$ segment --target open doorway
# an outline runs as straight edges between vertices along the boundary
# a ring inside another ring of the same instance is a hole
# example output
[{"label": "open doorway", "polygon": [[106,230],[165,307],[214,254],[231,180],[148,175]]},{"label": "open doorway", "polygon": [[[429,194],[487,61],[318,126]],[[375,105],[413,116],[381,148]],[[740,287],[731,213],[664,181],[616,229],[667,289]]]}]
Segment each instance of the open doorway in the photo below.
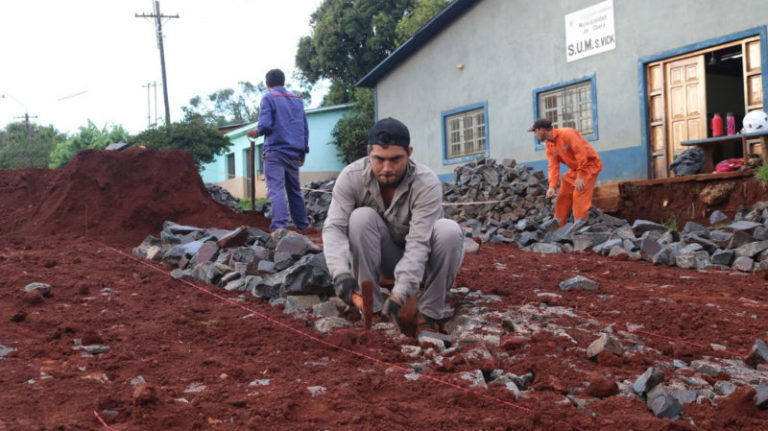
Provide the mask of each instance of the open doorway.
[{"label": "open doorway", "polygon": [[[740,44],[709,52],[705,57],[707,123],[707,137],[712,137],[736,134],[741,130],[745,111],[744,74],[742,45]],[[740,142],[727,142],[716,146],[712,151],[713,161],[745,157],[742,153],[742,146]],[[713,123],[721,124],[720,130],[713,130]],[[720,121],[712,122],[716,114]]]},{"label": "open doorway", "polygon": [[[668,57],[660,57],[645,64],[647,89],[649,146],[650,150],[651,174],[652,178],[665,178],[673,175],[669,167],[677,155],[694,145],[702,146],[707,154],[706,168],[711,172],[712,166],[720,160],[744,156],[740,135],[741,124],[745,114],[756,109],[763,109],[762,64],[760,36],[753,36],[702,48]],[[722,120],[722,131],[713,131],[712,119],[717,114]],[[735,133],[733,138],[728,137],[728,113],[733,117],[730,132]],[[761,150],[762,145],[748,147]]]}]

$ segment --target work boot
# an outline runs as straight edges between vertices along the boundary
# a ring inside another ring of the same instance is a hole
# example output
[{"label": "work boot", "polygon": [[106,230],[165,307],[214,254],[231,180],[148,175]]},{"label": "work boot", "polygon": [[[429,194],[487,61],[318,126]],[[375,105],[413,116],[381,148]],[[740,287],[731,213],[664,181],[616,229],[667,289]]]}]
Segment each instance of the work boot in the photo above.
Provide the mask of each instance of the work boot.
[{"label": "work boot", "polygon": [[440,333],[440,325],[437,320],[425,315],[420,312],[417,318],[417,333],[420,334],[424,332]]}]

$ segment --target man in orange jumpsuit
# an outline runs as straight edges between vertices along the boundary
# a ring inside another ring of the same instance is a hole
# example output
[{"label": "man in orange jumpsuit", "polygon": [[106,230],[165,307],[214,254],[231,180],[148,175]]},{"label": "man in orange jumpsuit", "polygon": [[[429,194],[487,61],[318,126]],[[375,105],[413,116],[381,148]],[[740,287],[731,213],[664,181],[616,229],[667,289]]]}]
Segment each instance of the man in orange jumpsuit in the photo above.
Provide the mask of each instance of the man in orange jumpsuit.
[{"label": "man in orange jumpsuit", "polygon": [[595,150],[577,130],[570,128],[553,128],[550,120],[545,118],[538,118],[529,130],[535,133],[538,139],[546,144],[546,154],[548,161],[549,188],[546,194],[546,198],[552,198],[555,194],[560,174],[560,163],[564,163],[570,170],[562,176],[562,183],[555,202],[555,217],[562,227],[566,222],[572,206],[575,223],[586,223],[597,178],[603,167],[601,159]]}]

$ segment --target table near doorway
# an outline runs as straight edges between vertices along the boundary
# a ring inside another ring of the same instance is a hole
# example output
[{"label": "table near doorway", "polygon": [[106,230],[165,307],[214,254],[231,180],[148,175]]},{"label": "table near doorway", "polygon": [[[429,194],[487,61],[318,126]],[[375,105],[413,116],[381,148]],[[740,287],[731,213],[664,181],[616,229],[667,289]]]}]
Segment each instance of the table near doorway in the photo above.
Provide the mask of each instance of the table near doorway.
[{"label": "table near doorway", "polygon": [[766,131],[743,134],[728,135],[681,142],[681,146],[697,146],[703,149],[705,153],[705,162],[701,170],[702,173],[709,173],[714,171],[715,164],[721,160],[714,160],[715,150],[721,148],[727,144],[741,143],[742,156],[745,157],[750,154],[757,154],[761,155],[764,164],[768,163],[768,130]]}]

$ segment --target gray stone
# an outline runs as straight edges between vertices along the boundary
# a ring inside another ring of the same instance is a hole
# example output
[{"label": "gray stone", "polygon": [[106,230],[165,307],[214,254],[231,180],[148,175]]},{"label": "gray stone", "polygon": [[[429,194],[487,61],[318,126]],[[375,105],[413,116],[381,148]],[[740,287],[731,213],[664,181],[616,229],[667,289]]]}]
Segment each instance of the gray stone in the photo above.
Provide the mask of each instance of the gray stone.
[{"label": "gray stone", "polygon": [[553,232],[559,229],[559,225],[558,221],[553,218],[553,219],[548,220],[539,225],[539,230],[546,232]]},{"label": "gray stone", "polygon": [[763,241],[768,240],[768,227],[760,226],[754,230],[752,235],[755,240],[759,241]]},{"label": "gray stone", "polygon": [[683,254],[675,256],[675,265],[681,268],[689,269],[695,267],[695,262],[693,254],[689,253],[690,254]]},{"label": "gray stone", "polygon": [[164,221],[162,230],[166,232],[170,233],[174,235],[182,235],[199,232],[203,232],[203,229],[197,227],[185,225],[181,225],[170,221]]},{"label": "gray stone", "polygon": [[661,251],[662,245],[655,239],[651,237],[646,237],[640,240],[640,253],[643,259],[648,261],[652,261],[653,257]]},{"label": "gray stone", "polygon": [[561,254],[563,253],[562,249],[558,246],[554,244],[544,243],[536,243],[531,246],[531,251],[542,254]]},{"label": "gray stone", "polygon": [[[225,290],[230,291],[249,291],[248,284],[248,278],[242,278],[238,277],[238,278],[230,281],[226,283],[222,283]],[[230,273],[233,274],[240,274],[236,273]]]},{"label": "gray stone", "polygon": [[683,387],[669,387],[668,390],[668,394],[677,400],[680,404],[684,404],[693,403],[697,401],[698,395],[698,391],[688,389]]},{"label": "gray stone", "polygon": [[727,222],[729,220],[728,216],[723,213],[723,212],[719,210],[714,210],[710,216],[709,221],[710,225],[716,225]]},{"label": "gray stone", "polygon": [[678,232],[670,230],[667,231],[663,233],[662,233],[658,240],[660,244],[668,245],[669,244],[676,242],[678,242],[680,237]]},{"label": "gray stone", "polygon": [[768,409],[768,384],[761,382],[755,388],[756,392],[755,399],[755,403],[758,408],[763,410]]},{"label": "gray stone", "polygon": [[11,353],[17,350],[17,349],[4,346],[5,345],[0,344],[0,359],[4,359]]},{"label": "gray stone", "polygon": [[612,248],[617,246],[620,247],[623,245],[623,240],[619,238],[611,239],[606,241],[595,246],[593,249],[597,254],[606,255]]},{"label": "gray stone", "polygon": [[711,262],[714,264],[721,265],[730,266],[733,260],[734,256],[734,252],[731,250],[725,250],[719,249],[714,252],[711,257]]},{"label": "gray stone", "polygon": [[719,248],[718,244],[698,234],[693,233],[683,236],[684,240],[689,243],[694,243],[699,245],[710,254]]},{"label": "gray stone", "polygon": [[254,284],[251,289],[251,295],[264,299],[271,299],[280,296],[280,290],[285,279],[285,273],[275,273],[266,278],[259,280],[259,282]]},{"label": "gray stone", "polygon": [[768,347],[764,341],[758,338],[753,345],[749,354],[745,359],[744,362],[749,365],[756,368],[759,364],[768,363]]},{"label": "gray stone", "polygon": [[761,224],[755,222],[743,220],[744,221],[737,221],[727,226],[727,229],[735,232],[738,231],[742,231],[750,235],[751,235],[755,228],[761,226]]},{"label": "gray stone", "polygon": [[674,254],[672,250],[669,246],[665,246],[655,255],[651,258],[651,262],[655,264],[661,264],[671,266],[675,264]]},{"label": "gray stone", "polygon": [[704,226],[692,221],[688,221],[684,227],[682,231],[682,233],[687,234],[697,232],[706,232],[708,229]]},{"label": "gray stone", "polygon": [[312,314],[316,316],[323,317],[336,317],[340,314],[338,308],[332,301],[326,301],[321,303],[312,305]]},{"label": "gray stone", "polygon": [[629,255],[628,254],[627,250],[620,246],[614,246],[608,251],[607,256],[612,257],[625,256]]},{"label": "gray stone", "polygon": [[750,243],[754,241],[753,237],[749,234],[743,231],[734,231],[732,236],[726,248],[735,249],[742,246]]},{"label": "gray stone", "polygon": [[572,241],[574,251],[579,252],[583,252],[588,250],[593,247],[595,243],[593,241],[591,237],[585,234],[578,234],[573,236]]},{"label": "gray stone", "polygon": [[143,258],[147,258],[147,254],[150,248],[157,246],[161,246],[161,239],[153,236],[149,234],[142,242],[139,246],[135,247],[132,251],[132,255]]},{"label": "gray stone", "polygon": [[632,386],[634,392],[641,396],[645,396],[648,391],[649,391],[664,380],[664,374],[661,370],[651,367],[649,367],[645,372],[636,379]]},{"label": "gray stone", "polygon": [[531,233],[525,232],[518,238],[517,243],[522,247],[526,247],[530,245],[538,242],[539,240],[538,236],[534,233]]},{"label": "gray stone", "polygon": [[676,254],[677,255],[692,254],[698,251],[703,249],[703,248],[700,244],[696,243],[691,243],[684,246],[677,251]]},{"label": "gray stone", "polygon": [[668,229],[664,226],[660,224],[645,220],[637,219],[632,225],[632,229],[636,236],[642,235],[645,232],[652,230],[660,232],[666,232]]},{"label": "gray stone", "polygon": [[319,296],[315,295],[289,295],[285,297],[286,299],[284,313],[290,314],[294,314],[302,312],[317,305],[321,303]]},{"label": "gray stone", "polygon": [[529,384],[533,383],[534,379],[534,375],[531,371],[527,373],[522,375],[517,375],[511,374],[511,379],[520,390],[525,390]]},{"label": "gray stone", "polygon": [[51,291],[52,287],[50,284],[37,282],[33,282],[26,285],[23,292],[30,292],[36,290],[38,290],[42,296],[47,298],[51,296]]},{"label": "gray stone", "polygon": [[570,290],[580,288],[586,290],[594,291],[598,289],[600,285],[599,283],[588,278],[583,276],[579,275],[563,281],[559,283],[560,290]]},{"label": "gray stone", "polygon": [[[311,241],[308,237],[293,231],[288,231],[277,243],[275,250],[275,255],[282,253],[284,253],[294,258],[298,258],[309,252],[315,253],[321,251],[322,249]],[[275,261],[279,261],[276,256]]]},{"label": "gray stone", "polygon": [[197,265],[193,268],[194,274],[196,278],[206,283],[211,284],[217,284],[223,273],[217,266],[214,262],[206,262]]},{"label": "gray stone", "polygon": [[186,269],[184,270],[177,268],[170,271],[170,276],[175,279],[190,281],[196,280],[195,273],[193,269]]},{"label": "gray stone", "polygon": [[469,387],[479,387],[487,390],[487,385],[484,378],[483,374],[481,370],[476,370],[472,372],[465,372],[461,373],[459,377],[463,380],[467,381],[470,383]]},{"label": "gray stone", "polygon": [[658,385],[647,393],[647,407],[658,417],[663,418],[667,418],[671,420],[676,420],[682,412],[682,406],[677,399],[670,395],[662,385]]},{"label": "gray stone", "polygon": [[480,247],[480,245],[475,241],[471,238],[467,237],[465,237],[463,241],[463,246],[465,254],[466,253],[475,253],[479,251]]},{"label": "gray stone", "polygon": [[605,334],[603,334],[589,345],[586,352],[587,357],[590,359],[594,358],[604,351],[608,351],[618,356],[622,356],[623,352],[623,348],[617,340]]},{"label": "gray stone", "polygon": [[110,346],[106,345],[92,344],[90,345],[86,345],[76,346],[75,349],[82,350],[86,351],[87,353],[92,355],[96,355],[108,352],[110,350]]},{"label": "gray stone", "polygon": [[154,246],[151,246],[147,249],[145,258],[154,261],[158,261],[162,259],[163,251],[161,247],[156,245],[152,245]]},{"label": "gray stone", "polygon": [[326,334],[331,333],[334,329],[344,328],[352,326],[352,323],[342,318],[338,317],[324,317],[315,321],[313,324],[314,329],[322,333]]},{"label": "gray stone", "polygon": [[333,295],[332,284],[332,279],[327,266],[323,253],[305,255],[289,268],[283,272],[286,274],[284,283],[281,290],[281,296],[285,296],[289,294],[308,294]]},{"label": "gray stone", "polygon": [[764,241],[752,242],[751,243],[743,245],[739,247],[734,250],[736,256],[738,257],[743,256],[750,257],[750,258],[768,249],[768,240]]},{"label": "gray stone", "polygon": [[712,241],[720,247],[725,249],[729,247],[734,235],[732,232],[728,232],[721,230],[718,230],[710,232],[710,240]]},{"label": "gray stone", "polygon": [[711,267],[712,265],[710,256],[707,252],[702,250],[694,253],[694,257],[695,267],[698,269],[706,269]]},{"label": "gray stone", "polygon": [[749,257],[744,256],[740,256],[733,261],[732,268],[744,272],[752,272],[754,265],[754,260]]},{"label": "gray stone", "polygon": [[275,272],[275,263],[271,261],[267,260],[261,260],[260,262],[259,260],[257,267],[257,271],[261,273],[266,273],[270,274]]},{"label": "gray stone", "polygon": [[719,395],[726,396],[732,394],[736,390],[736,386],[732,382],[721,380],[716,382],[713,386],[713,391]]}]

